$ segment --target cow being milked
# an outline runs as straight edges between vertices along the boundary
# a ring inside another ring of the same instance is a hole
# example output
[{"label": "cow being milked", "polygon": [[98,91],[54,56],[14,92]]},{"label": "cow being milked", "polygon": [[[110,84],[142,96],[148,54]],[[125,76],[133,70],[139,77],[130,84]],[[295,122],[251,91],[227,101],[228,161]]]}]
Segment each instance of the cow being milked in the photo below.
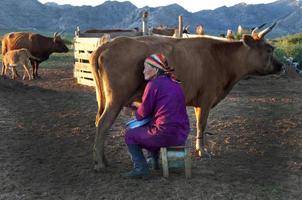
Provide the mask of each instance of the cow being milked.
[{"label": "cow being milked", "polygon": [[[48,59],[50,55],[55,52],[58,53],[68,52],[68,49],[64,42],[59,35],[60,34],[55,33],[53,38],[43,36],[39,34],[28,32],[13,32],[4,35],[2,41],[2,55],[4,56],[7,51],[19,49],[24,48],[28,49],[31,54],[35,57],[39,59],[39,60],[34,59],[30,58],[31,63],[33,71],[32,72],[33,78],[38,78],[38,68],[40,63]],[[4,69],[2,66],[2,73]]]},{"label": "cow being milked", "polygon": [[139,101],[146,83],[143,76],[144,60],[147,56],[156,53],[163,53],[167,58],[169,64],[175,68],[175,73],[182,82],[181,86],[185,94],[187,106],[194,106],[197,121],[196,150],[200,152],[205,141],[204,132],[207,124],[207,120],[210,110],[220,102],[230,91],[237,82],[243,77],[248,74],[263,75],[275,73],[281,71],[282,65],[273,58],[273,47],[265,41],[264,37],[274,26],[275,24],[270,27],[257,34],[250,35],[245,35],[241,41],[221,39],[217,38],[207,37],[180,39],[161,37],[147,37],[129,38],[123,37],[117,38],[99,47],[91,56],[90,61],[96,85],[96,96],[98,104],[98,111],[96,117],[96,133],[94,147],[93,151],[96,171],[100,170],[106,166],[106,161],[104,153],[104,145],[106,133],[117,117],[123,106],[128,106],[134,101]]}]

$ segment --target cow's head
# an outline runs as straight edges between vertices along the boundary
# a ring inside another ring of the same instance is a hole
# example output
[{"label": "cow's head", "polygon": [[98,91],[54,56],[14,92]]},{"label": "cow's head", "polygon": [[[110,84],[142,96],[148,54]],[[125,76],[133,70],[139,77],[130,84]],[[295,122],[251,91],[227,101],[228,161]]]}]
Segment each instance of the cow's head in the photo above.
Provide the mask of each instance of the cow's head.
[{"label": "cow's head", "polygon": [[67,52],[68,52],[68,49],[64,42],[60,36],[60,33],[59,35],[56,31],[54,34],[53,40],[54,46],[54,51],[58,53]]},{"label": "cow's head", "polygon": [[275,22],[273,25],[262,31],[258,33],[256,32],[257,28],[253,31],[251,35],[243,35],[243,42],[245,46],[247,46],[248,50],[248,54],[247,58],[246,58],[249,64],[251,64],[252,68],[251,72],[252,74],[261,75],[271,74],[279,72],[282,68],[282,64],[276,60],[273,56],[274,47],[265,41],[264,37],[267,33],[271,31],[272,29],[276,24]]}]

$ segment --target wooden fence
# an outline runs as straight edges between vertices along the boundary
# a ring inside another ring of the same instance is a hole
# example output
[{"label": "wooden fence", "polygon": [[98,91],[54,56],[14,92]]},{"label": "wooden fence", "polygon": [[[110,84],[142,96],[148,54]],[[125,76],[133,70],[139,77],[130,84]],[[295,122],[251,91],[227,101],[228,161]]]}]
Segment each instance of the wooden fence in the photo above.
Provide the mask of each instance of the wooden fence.
[{"label": "wooden fence", "polygon": [[92,52],[98,48],[101,44],[100,38],[101,38],[103,34],[108,33],[112,39],[113,38],[119,36],[123,36],[132,37],[141,35],[141,32],[140,32],[133,30],[99,30],[87,31],[83,33],[81,33],[78,28],[75,34],[74,43],[74,56],[75,60],[74,67],[74,77],[77,79],[77,83],[84,85],[91,86],[95,86],[94,80],[93,79],[93,75],[90,68],[89,59],[90,57]]}]

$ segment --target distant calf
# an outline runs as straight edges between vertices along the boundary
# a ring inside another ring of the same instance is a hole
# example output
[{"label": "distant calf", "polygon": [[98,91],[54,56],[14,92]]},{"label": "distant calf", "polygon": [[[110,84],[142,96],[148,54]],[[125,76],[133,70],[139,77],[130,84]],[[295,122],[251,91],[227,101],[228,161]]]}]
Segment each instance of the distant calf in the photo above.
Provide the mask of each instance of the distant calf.
[{"label": "distant calf", "polygon": [[30,58],[38,60],[40,60],[39,59],[31,55],[31,53],[26,48],[22,48],[22,49],[7,51],[3,58],[3,59],[1,75],[6,75],[7,70],[8,68],[11,69],[12,73],[12,78],[15,79],[18,75],[16,68],[18,66],[22,66],[24,67],[24,71],[23,80],[25,79],[25,74],[26,72],[30,81],[32,78],[32,77],[29,71],[30,63],[29,57]]}]

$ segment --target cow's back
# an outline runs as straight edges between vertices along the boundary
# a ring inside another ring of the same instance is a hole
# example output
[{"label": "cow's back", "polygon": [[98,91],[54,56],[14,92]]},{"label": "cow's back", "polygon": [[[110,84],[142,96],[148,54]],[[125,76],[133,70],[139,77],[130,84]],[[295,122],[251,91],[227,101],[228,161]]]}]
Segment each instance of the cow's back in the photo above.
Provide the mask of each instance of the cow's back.
[{"label": "cow's back", "polygon": [[186,101],[188,105],[196,105],[201,102],[200,95],[204,90],[205,87],[212,89],[216,84],[219,78],[217,71],[220,72],[215,65],[216,62],[212,52],[214,44],[226,42],[226,41],[215,40],[208,38],[195,38],[185,39],[163,38],[155,38],[149,37],[147,38],[142,38],[137,40],[144,42],[148,44],[149,50],[149,54],[160,52],[165,54],[167,58],[169,65],[175,69],[175,73],[178,79],[182,82],[181,85],[184,91],[186,97]]},{"label": "cow's back", "polygon": [[25,48],[30,50],[32,47],[31,41],[34,34],[30,33],[16,32],[5,34],[2,40],[2,55],[11,50]]},{"label": "cow's back", "polygon": [[[106,73],[109,79],[117,79],[114,77],[119,77],[122,73],[124,77],[128,77],[126,82],[127,86],[123,85],[123,86],[131,88],[131,85],[135,85],[139,82],[143,80],[142,75],[143,67],[143,63],[146,56],[148,54],[146,45],[130,38],[122,37],[124,38],[117,38],[113,41],[105,44],[99,48],[96,52],[95,58],[93,59],[98,59],[98,64],[103,67],[104,73]],[[116,82],[116,80],[110,80],[108,81]]]},{"label": "cow's back", "polygon": [[[217,61],[216,48],[221,48],[218,46],[224,46],[231,41],[212,39],[214,38],[201,38],[179,39],[160,37],[152,37],[129,38],[117,38],[102,47],[101,46],[102,52],[99,52],[98,59],[100,66],[102,65],[109,80],[109,82],[113,82],[120,87],[136,88],[144,82],[143,73],[143,67],[144,59],[148,56],[155,53],[163,53],[167,58],[169,65],[174,67],[177,78],[179,78],[182,83],[181,85],[184,91],[187,105],[196,106],[205,100],[201,98],[215,98],[215,91],[220,90],[220,82],[225,80],[223,77],[227,76],[225,70],[227,66],[222,65]],[[122,83],[122,81],[115,78],[120,76],[121,72],[123,72],[122,78],[128,81]]]}]

